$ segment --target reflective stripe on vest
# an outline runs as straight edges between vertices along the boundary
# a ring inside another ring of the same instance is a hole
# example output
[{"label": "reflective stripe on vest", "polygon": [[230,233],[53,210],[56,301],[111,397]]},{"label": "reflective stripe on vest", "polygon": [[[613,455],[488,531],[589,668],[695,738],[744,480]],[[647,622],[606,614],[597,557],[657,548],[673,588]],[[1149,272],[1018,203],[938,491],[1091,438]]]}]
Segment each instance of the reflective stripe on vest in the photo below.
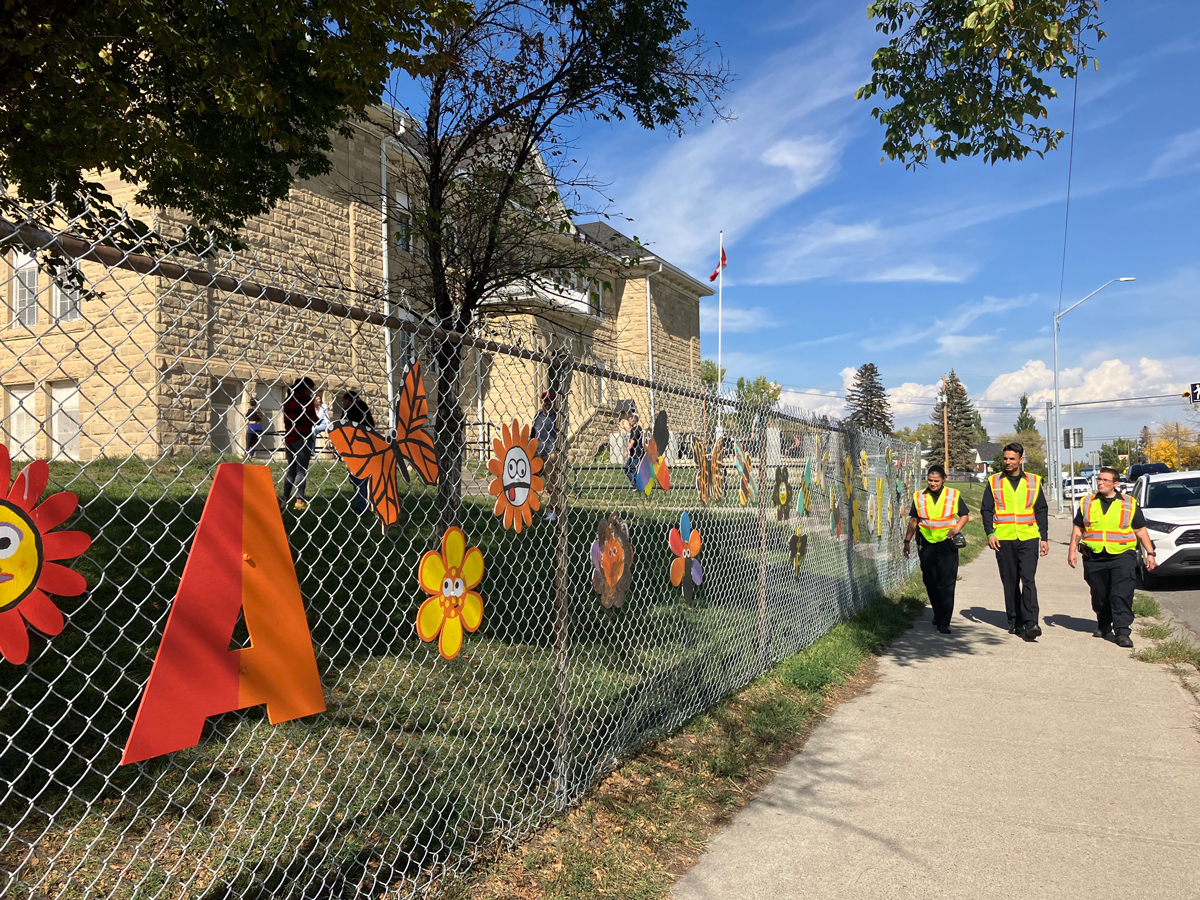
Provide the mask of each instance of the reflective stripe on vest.
[{"label": "reflective stripe on vest", "polygon": [[[1033,507],[1037,499],[1040,481],[1039,477],[1027,472],[1016,489],[1012,488],[1007,477],[1002,472],[989,478],[996,509],[993,518],[994,536],[1000,540],[1024,540],[1036,538],[1040,536]],[[1019,495],[1023,486],[1024,490],[1023,502]]]},{"label": "reflective stripe on vest", "polygon": [[959,492],[954,488],[944,488],[938,501],[934,501],[926,491],[919,491],[914,496],[914,502],[917,508],[919,529],[926,542],[936,543],[947,539],[949,530],[954,526],[957,520],[957,510],[959,502]]},{"label": "reflective stripe on vest", "polygon": [[1119,495],[1119,503],[1114,499],[1105,513],[1099,495],[1089,494],[1080,508],[1084,523],[1082,543],[1094,552],[1104,551],[1113,555],[1137,549],[1137,538],[1131,525],[1136,506],[1134,499],[1127,495]]}]

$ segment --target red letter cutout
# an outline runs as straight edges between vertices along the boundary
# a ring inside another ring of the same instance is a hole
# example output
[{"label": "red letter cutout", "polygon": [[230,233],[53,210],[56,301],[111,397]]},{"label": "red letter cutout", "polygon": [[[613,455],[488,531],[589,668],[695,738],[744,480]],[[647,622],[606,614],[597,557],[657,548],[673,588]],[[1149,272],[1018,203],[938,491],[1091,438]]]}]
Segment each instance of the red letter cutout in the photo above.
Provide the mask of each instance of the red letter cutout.
[{"label": "red letter cutout", "polygon": [[[206,717],[265,703],[271,724],[322,712],[326,708],[300,591],[268,467],[227,463],[219,465],[121,763],[137,762],[198,744]],[[252,646],[244,650],[228,650],[239,611],[243,611]]]}]

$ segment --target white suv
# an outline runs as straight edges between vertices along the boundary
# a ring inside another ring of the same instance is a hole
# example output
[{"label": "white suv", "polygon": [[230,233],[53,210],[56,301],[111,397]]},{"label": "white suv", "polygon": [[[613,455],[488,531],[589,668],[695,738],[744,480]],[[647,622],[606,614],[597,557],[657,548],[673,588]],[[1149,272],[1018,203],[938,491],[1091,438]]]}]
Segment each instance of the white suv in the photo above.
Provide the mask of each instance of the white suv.
[{"label": "white suv", "polygon": [[1148,587],[1154,575],[1191,573],[1200,574],[1200,471],[1148,474],[1140,477],[1134,486],[1133,494],[1144,515],[1149,534],[1155,547],[1157,568],[1153,574],[1145,570],[1143,558],[1141,568],[1143,581]]}]

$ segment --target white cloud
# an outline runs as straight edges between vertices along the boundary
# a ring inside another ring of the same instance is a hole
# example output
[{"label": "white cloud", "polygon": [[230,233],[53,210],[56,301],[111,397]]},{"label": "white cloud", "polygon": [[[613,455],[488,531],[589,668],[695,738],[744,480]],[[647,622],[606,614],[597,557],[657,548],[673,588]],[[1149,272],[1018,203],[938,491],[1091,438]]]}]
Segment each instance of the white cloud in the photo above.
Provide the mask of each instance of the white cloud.
[{"label": "white cloud", "polygon": [[842,418],[845,413],[845,401],[839,397],[836,391],[824,392],[801,391],[790,389],[785,389],[781,392],[780,403],[785,406],[807,411],[816,415],[825,415],[835,418]]},{"label": "white cloud", "polygon": [[[1134,366],[1119,359],[1109,359],[1089,368],[1082,366],[1059,369],[1059,394],[1062,403],[1082,401],[1148,396],[1178,393],[1187,386],[1187,382],[1174,375],[1180,368],[1166,361],[1142,357]],[[980,397],[985,400],[1004,401],[1018,400],[1022,393],[1028,394],[1033,404],[1054,400],[1054,371],[1043,360],[1030,359],[1018,370],[997,376]]]},{"label": "white cloud", "polygon": [[899,265],[851,279],[857,281],[882,283],[891,282],[913,282],[960,283],[966,280],[974,271],[963,266],[956,271],[932,263],[900,264]]},{"label": "white cloud", "polygon": [[[741,308],[725,304],[721,310],[721,328],[724,333],[747,333],[772,327],[774,322],[769,312],[764,307]],[[718,303],[710,299],[701,301],[700,308],[700,331],[715,334],[718,329]]]},{"label": "white cloud", "polygon": [[[829,180],[837,172],[847,136],[845,122],[860,110],[849,99],[868,75],[864,61],[870,59],[866,30],[840,27],[763,62],[763,76],[736,91],[732,121],[719,121],[680,139],[648,170],[630,194],[629,209],[638,234],[650,237],[653,249],[681,266],[705,263],[715,257],[717,232],[724,229],[727,249],[771,213]],[[730,251],[730,275],[738,277],[736,254]],[[831,42],[829,35],[848,35]]]},{"label": "white cloud", "polygon": [[1198,129],[1178,135],[1168,144],[1166,148],[1153,162],[1150,169],[1150,177],[1163,177],[1188,171],[1200,167],[1200,127]]}]

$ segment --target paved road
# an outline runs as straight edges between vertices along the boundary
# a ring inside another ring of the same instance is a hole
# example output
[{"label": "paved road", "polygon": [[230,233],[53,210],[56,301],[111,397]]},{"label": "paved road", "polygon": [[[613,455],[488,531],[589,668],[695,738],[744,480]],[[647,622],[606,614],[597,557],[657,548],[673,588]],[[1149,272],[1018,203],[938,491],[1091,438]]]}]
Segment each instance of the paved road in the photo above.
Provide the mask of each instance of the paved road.
[{"label": "paved road", "polygon": [[929,612],[879,660],[879,681],[867,693],[840,706],[755,801],[741,811],[672,890],[678,900],[750,900],[784,898],[1014,898],[1116,900],[1198,897],[1200,879],[1200,708],[1167,668],[1139,662],[1112,643],[1090,637],[1094,622],[1081,572],[1067,568],[1064,551],[1070,522],[1053,521],[1052,556],[1042,562],[1038,581],[1046,633],[1034,644],[1007,634],[994,558],[987,552],[962,572],[952,636],[932,631]]},{"label": "paved road", "polygon": [[1182,622],[1200,641],[1200,577],[1192,574],[1159,579],[1151,592],[1164,608],[1168,610],[1176,620]]}]

